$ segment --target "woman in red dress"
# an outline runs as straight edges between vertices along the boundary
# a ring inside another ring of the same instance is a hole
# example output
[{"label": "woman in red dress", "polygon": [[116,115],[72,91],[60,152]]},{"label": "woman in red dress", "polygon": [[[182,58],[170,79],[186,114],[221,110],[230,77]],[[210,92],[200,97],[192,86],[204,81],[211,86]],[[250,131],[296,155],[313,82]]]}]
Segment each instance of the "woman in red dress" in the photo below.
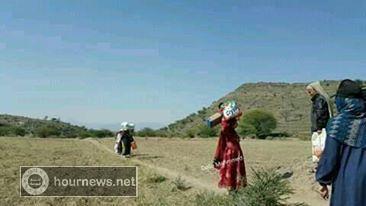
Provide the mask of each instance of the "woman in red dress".
[{"label": "woman in red dress", "polygon": [[230,191],[237,191],[240,187],[244,187],[247,185],[246,172],[243,153],[240,146],[240,138],[235,130],[238,124],[237,125],[238,118],[232,118],[227,120],[223,117],[221,124],[221,131],[216,150],[214,160],[214,167],[219,170],[220,175],[219,188],[226,188]]}]

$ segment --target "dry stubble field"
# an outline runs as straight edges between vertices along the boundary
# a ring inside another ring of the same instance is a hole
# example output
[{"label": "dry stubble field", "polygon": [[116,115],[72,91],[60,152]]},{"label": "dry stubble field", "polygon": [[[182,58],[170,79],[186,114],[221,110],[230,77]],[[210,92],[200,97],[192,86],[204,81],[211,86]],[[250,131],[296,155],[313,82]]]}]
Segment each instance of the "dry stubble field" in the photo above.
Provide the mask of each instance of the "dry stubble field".
[{"label": "dry stubble field", "polygon": [[[115,205],[123,203],[127,205],[196,205],[195,196],[203,192],[215,192],[220,194],[225,192],[217,189],[217,173],[213,170],[207,170],[202,167],[211,165],[217,139],[180,139],[174,138],[170,139],[156,138],[136,138],[138,145],[138,150],[134,151],[133,158],[125,160],[114,154],[112,150],[114,140],[110,138],[102,139],[50,139],[5,137],[0,139],[0,205]],[[139,167],[139,198],[71,198],[67,197],[61,198],[29,198],[19,197],[19,168],[23,165],[61,166],[85,165],[92,166],[116,166],[126,165]],[[313,206],[326,206],[327,202],[320,199],[315,190],[317,187],[313,179],[313,175],[309,173],[310,143],[293,139],[287,140],[242,140],[241,144],[243,149],[250,182],[251,169],[266,168],[285,168],[290,169],[295,173],[289,180],[296,193],[291,198],[290,202],[304,202]],[[174,183],[179,177],[189,189],[185,190],[179,190]]]}]

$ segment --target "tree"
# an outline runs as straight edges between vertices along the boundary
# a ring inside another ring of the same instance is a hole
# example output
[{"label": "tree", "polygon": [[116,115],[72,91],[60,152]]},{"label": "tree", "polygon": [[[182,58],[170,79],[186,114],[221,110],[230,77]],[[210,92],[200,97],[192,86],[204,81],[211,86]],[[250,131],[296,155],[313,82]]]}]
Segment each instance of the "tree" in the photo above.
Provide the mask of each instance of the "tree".
[{"label": "tree", "polygon": [[263,139],[271,133],[277,126],[277,121],[273,115],[272,113],[265,111],[257,109],[248,112],[244,115],[239,124],[239,133],[242,135],[254,135],[259,138]]}]

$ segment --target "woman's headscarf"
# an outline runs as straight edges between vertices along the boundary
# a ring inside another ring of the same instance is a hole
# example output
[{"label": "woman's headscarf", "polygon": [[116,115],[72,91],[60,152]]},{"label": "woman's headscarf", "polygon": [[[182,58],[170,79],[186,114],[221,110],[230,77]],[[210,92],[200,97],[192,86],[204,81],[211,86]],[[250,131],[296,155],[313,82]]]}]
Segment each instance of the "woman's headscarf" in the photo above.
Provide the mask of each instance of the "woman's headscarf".
[{"label": "woman's headscarf", "polygon": [[328,107],[328,109],[330,117],[333,117],[333,113],[332,106],[330,100],[330,98],[326,91],[324,90],[319,81],[315,81],[317,82],[313,82],[306,87],[306,88],[310,88],[314,89],[317,93],[324,97],[327,103]]},{"label": "woman's headscarf", "polygon": [[327,132],[329,137],[334,138],[345,144],[350,146],[362,148],[366,148],[366,106],[365,101],[362,97],[362,91],[360,85],[353,81],[348,79],[341,82],[337,91],[336,98],[336,103],[337,109],[339,114],[328,123],[327,128]]},{"label": "woman's headscarf", "polygon": [[328,137],[334,138],[347,145],[360,148],[366,148],[366,118],[365,103],[363,99],[359,98],[351,98],[336,96],[336,103],[337,109],[339,114],[335,118],[331,119],[327,126],[327,131]]}]

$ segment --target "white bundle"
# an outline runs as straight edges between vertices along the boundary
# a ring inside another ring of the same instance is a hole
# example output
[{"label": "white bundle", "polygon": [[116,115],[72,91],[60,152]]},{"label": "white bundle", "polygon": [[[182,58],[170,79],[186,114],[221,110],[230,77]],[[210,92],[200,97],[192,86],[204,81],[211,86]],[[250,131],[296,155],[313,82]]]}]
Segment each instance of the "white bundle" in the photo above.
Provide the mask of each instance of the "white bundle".
[{"label": "white bundle", "polygon": [[327,136],[326,131],[325,127],[319,135],[317,132],[315,132],[312,135],[312,159],[314,163],[315,163],[319,162],[321,155],[325,147],[326,138]]}]

